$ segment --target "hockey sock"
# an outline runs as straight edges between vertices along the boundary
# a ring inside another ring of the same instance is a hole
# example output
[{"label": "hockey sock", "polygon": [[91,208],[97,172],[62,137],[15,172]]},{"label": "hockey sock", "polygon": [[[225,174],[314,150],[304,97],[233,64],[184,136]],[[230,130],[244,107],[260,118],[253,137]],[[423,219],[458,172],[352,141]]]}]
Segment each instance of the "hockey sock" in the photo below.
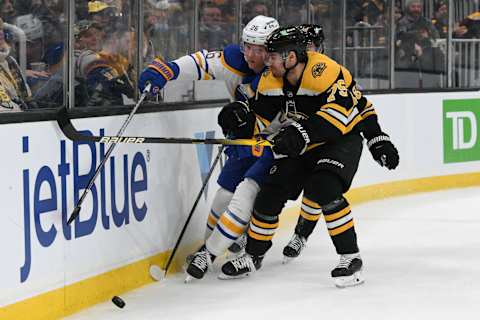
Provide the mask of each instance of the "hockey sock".
[{"label": "hockey sock", "polygon": [[233,196],[233,193],[221,187],[217,191],[214,198],[208,218],[205,233],[205,241],[209,238],[213,231],[221,214],[225,211]]},{"label": "hockey sock", "polygon": [[333,201],[326,205],[322,206],[324,216],[329,233],[338,254],[346,254],[355,253],[359,251],[357,244],[357,239],[354,224],[353,217],[351,213],[350,205],[346,199],[343,197]]},{"label": "hockey sock", "polygon": [[265,254],[272,245],[272,239],[278,227],[279,221],[278,216],[270,216],[264,215],[254,212],[249,226],[248,233],[248,237],[246,249],[246,252],[251,255],[258,256],[264,256]]},{"label": "hockey sock", "polygon": [[322,211],[319,204],[315,202],[310,200],[303,195],[301,209],[300,213],[295,230],[295,233],[302,236],[306,239],[310,236],[314,229],[321,215]]},{"label": "hockey sock", "polygon": [[205,242],[209,251],[218,256],[224,253],[230,245],[240,237],[245,230],[249,223],[254,201],[259,189],[258,185],[254,180],[246,178],[238,185],[228,206],[228,207],[218,220],[214,230]]}]

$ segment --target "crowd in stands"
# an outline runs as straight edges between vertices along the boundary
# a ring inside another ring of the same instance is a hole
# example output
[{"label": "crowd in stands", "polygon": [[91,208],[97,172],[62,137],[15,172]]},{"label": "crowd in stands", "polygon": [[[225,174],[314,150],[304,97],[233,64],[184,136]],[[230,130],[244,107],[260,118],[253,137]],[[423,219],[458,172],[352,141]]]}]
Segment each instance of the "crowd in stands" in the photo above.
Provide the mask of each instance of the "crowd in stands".
[{"label": "crowd in stands", "polygon": [[[241,29],[250,19],[259,14],[274,15],[273,0],[242,0],[242,19],[238,27],[236,0],[199,0],[197,40],[192,38],[195,7],[192,0],[143,0],[144,22],[143,37],[145,41],[141,53],[136,51],[136,9],[129,0],[75,0],[74,44],[75,58],[75,106],[96,106],[123,105],[132,103],[135,96],[136,71],[134,67],[140,53],[145,62],[157,55],[169,60],[191,52],[195,45],[201,48],[220,49],[228,44],[236,41]],[[0,111],[21,110],[60,106],[65,104],[64,86],[66,82],[64,68],[68,36],[66,0],[0,0]],[[480,9],[465,13],[464,17],[456,19],[453,30],[448,29],[448,0],[396,0],[395,5],[395,70],[417,70],[421,72],[444,73],[446,69],[445,39],[451,34],[454,39],[480,39]],[[352,63],[349,57],[359,46],[376,48],[375,55],[361,67],[372,65],[377,76],[388,76],[390,9],[386,0],[346,0],[347,49],[347,64]],[[307,1],[279,0],[278,18],[282,25],[304,23],[309,12],[311,22],[323,25],[326,36],[326,48],[339,47],[341,24],[339,2],[332,0],[311,0],[307,11]],[[338,58],[333,50],[328,51],[334,58]]]}]

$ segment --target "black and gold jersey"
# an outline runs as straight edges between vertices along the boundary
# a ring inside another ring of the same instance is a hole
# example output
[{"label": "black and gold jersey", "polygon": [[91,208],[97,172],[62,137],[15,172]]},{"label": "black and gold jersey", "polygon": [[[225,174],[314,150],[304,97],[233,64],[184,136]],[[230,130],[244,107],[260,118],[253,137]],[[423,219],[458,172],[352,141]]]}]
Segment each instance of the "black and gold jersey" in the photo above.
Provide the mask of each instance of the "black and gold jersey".
[{"label": "black and gold jersey", "polygon": [[335,139],[352,131],[361,131],[365,128],[360,128],[360,124],[370,117],[369,122],[373,123],[373,130],[377,131],[377,119],[375,111],[371,103],[363,96],[351,74],[347,69],[325,55],[317,52],[308,52],[308,60],[298,87],[294,87],[282,78],[275,77],[268,70],[262,74],[257,85],[255,97],[251,102],[252,107],[258,118],[266,125],[277,118],[280,112],[285,123],[289,120],[300,122],[307,130],[313,144]]}]

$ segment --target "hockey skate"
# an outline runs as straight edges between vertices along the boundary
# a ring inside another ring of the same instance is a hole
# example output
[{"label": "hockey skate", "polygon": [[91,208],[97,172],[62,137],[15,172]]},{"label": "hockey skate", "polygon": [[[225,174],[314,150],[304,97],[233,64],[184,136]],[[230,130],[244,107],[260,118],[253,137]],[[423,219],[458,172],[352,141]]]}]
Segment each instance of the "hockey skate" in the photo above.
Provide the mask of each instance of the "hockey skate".
[{"label": "hockey skate", "polygon": [[302,251],[305,247],[307,242],[306,238],[295,233],[292,237],[288,244],[284,247],[283,252],[284,257],[283,262],[283,264],[285,264],[296,258],[300,255]]},{"label": "hockey skate", "polygon": [[186,269],[187,276],[184,283],[187,283],[194,279],[202,279],[207,272],[212,263],[215,258],[216,257],[209,253],[205,246],[202,246],[193,256]]},{"label": "hockey skate", "polygon": [[247,241],[247,237],[246,233],[244,233],[233,243],[232,243],[228,249],[228,256],[231,256],[236,257],[242,255],[246,246]]},{"label": "hockey skate", "polygon": [[262,263],[263,257],[254,256],[244,253],[244,254],[234,259],[227,262],[223,265],[221,270],[222,272],[218,277],[219,279],[224,280],[234,279],[241,278],[245,277],[259,269],[260,269]]},{"label": "hockey skate", "polygon": [[331,275],[333,279],[335,284],[338,288],[342,288],[354,286],[364,283],[364,279],[362,273],[362,261],[360,256],[357,252],[356,254],[345,254],[340,256],[340,261],[336,268],[331,271]]}]

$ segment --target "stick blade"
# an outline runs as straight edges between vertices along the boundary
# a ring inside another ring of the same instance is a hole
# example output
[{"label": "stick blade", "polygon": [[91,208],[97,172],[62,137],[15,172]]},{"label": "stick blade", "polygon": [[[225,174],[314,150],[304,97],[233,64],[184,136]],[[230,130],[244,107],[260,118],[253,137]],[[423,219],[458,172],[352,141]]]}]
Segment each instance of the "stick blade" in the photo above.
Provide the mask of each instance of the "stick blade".
[{"label": "stick blade", "polygon": [[165,277],[165,276],[162,269],[157,265],[151,265],[149,269],[149,273],[152,279],[156,281],[162,281]]},{"label": "stick blade", "polygon": [[75,207],[75,208],[70,216],[70,217],[67,222],[67,225],[70,225],[79,215],[81,208],[82,207],[79,206]]}]

